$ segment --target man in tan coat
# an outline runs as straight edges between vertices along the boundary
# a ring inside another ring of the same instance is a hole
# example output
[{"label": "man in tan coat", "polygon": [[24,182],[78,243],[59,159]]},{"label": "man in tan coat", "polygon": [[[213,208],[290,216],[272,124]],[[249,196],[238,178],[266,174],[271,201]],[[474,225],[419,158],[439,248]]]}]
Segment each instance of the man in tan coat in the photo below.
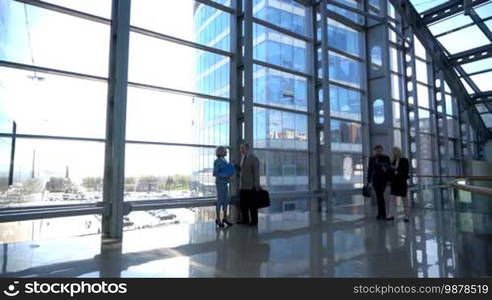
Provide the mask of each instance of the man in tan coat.
[{"label": "man in tan coat", "polygon": [[255,191],[260,190],[259,167],[259,159],[251,153],[249,144],[242,144],[240,147],[241,158],[239,166],[239,183],[240,209],[241,221],[238,223],[253,226],[257,226],[258,222],[258,214],[257,205],[255,201]]}]

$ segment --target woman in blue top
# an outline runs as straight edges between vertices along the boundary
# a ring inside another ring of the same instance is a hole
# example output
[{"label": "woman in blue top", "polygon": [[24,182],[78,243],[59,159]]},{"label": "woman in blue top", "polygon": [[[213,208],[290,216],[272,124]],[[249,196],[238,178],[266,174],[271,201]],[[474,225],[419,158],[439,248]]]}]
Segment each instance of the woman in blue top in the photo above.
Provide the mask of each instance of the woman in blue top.
[{"label": "woman in blue top", "polygon": [[[231,174],[228,173],[230,168],[230,164],[226,161],[225,157],[227,154],[227,149],[222,146],[216,148],[216,154],[217,158],[214,162],[213,176],[216,177],[217,202],[216,207],[216,225],[223,228],[225,223],[227,226],[231,226],[234,224],[227,220],[227,209],[229,202],[228,189],[228,185],[230,181]],[[220,212],[221,206],[223,211],[223,218],[221,222],[220,216]]]}]

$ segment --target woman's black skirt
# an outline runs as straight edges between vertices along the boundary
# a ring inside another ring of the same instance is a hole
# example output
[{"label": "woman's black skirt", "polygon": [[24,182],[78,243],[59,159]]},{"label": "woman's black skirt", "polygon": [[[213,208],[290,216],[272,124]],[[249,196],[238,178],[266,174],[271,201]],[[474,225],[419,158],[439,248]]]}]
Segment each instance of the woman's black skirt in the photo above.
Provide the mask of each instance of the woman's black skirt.
[{"label": "woman's black skirt", "polygon": [[407,179],[402,176],[394,176],[391,182],[391,195],[403,197],[407,197],[408,189]]}]

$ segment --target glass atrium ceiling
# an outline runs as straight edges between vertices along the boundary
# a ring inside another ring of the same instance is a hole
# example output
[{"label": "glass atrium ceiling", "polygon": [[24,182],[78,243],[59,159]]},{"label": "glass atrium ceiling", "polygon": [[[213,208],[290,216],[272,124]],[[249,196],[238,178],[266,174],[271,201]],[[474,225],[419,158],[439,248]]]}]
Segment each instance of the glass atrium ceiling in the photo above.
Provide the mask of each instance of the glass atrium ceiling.
[{"label": "glass atrium ceiling", "polygon": [[460,78],[465,88],[475,102],[478,111],[487,127],[492,130],[492,0],[454,0],[450,1],[436,0],[410,0],[413,5],[430,31],[438,41],[440,46],[446,55],[449,61]]}]

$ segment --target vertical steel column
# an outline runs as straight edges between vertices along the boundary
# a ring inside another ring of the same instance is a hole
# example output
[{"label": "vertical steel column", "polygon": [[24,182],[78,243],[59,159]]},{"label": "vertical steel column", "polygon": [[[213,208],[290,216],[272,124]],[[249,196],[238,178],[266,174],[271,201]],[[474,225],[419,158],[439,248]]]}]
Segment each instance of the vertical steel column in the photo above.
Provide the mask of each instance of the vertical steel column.
[{"label": "vertical steel column", "polygon": [[321,43],[321,54],[322,76],[322,96],[323,100],[322,105],[324,122],[323,123],[324,147],[324,153],[322,153],[324,160],[325,190],[325,198],[327,205],[327,210],[332,211],[334,200],[333,202],[332,164],[331,141],[330,100],[330,85],[329,80],[330,76],[329,71],[329,51],[328,46],[329,42],[328,37],[328,25],[327,0],[322,0],[319,2],[320,8]]},{"label": "vertical steel column", "polygon": [[16,131],[17,125],[16,127],[16,123],[14,120],[12,127],[12,137],[10,163],[9,169],[8,186],[9,186],[13,185],[14,169],[15,156],[16,142]]},{"label": "vertical steel column", "polygon": [[461,113],[461,110],[460,112],[460,118],[462,123],[460,123],[460,130],[461,136],[460,143],[460,147],[459,147],[465,155],[464,156],[465,159],[469,159],[473,158],[473,151],[471,151],[471,147],[469,146],[469,142],[471,139],[470,125],[469,119],[469,115],[466,111]]},{"label": "vertical steel column", "polygon": [[[459,113],[456,114],[458,125],[458,130],[459,131],[455,132],[456,138],[460,146],[461,147],[455,147],[455,159],[460,162],[457,166],[456,175],[464,175],[464,159],[465,159],[462,147],[461,146],[463,135],[462,129],[463,123],[460,112],[460,104],[461,102],[457,99],[455,95],[452,95],[452,105],[454,106],[454,110]],[[473,151],[470,152],[473,153]]]},{"label": "vertical steel column", "polygon": [[[443,184],[444,180],[443,175],[447,175],[449,168],[449,155],[446,157],[440,155],[440,143],[441,139],[438,120],[440,116],[444,116],[444,120],[446,120],[446,116],[445,105],[441,106],[440,107],[437,99],[435,82],[437,77],[434,71],[434,63],[428,63],[428,60],[432,62],[432,58],[426,51],[426,63],[428,91],[429,103],[431,121],[431,138],[432,152],[433,174],[441,176],[436,184]],[[434,208],[438,209],[442,209],[443,205],[443,189],[440,188],[434,200]],[[442,97],[440,104],[443,104],[444,99]],[[439,113],[438,108],[443,113]],[[447,139],[447,132],[446,133],[445,138]],[[431,118],[433,114],[435,118]],[[447,146],[447,140],[446,141]]]},{"label": "vertical steel column", "polygon": [[[450,175],[450,171],[449,167],[450,163],[449,136],[447,122],[446,98],[444,76],[441,70],[434,70],[434,92],[435,97],[436,117],[437,158],[438,171],[440,176],[439,184],[444,184],[446,180],[442,177]],[[441,198],[441,208],[446,208],[449,204],[447,194],[447,190],[441,188],[439,189]],[[439,82],[439,86],[435,85],[435,81]]]},{"label": "vertical steel column", "polygon": [[[243,68],[241,64],[242,32],[242,15],[241,11],[242,5],[242,0],[235,0],[235,11],[230,18],[230,51],[235,55],[231,58],[230,65],[230,97],[231,101],[229,106],[230,154],[229,158],[231,162],[239,162],[240,156],[239,151],[239,147],[242,137],[242,125],[241,110],[242,94],[241,81]],[[231,197],[238,200],[238,189],[237,176],[233,176],[230,186],[231,193]],[[231,206],[231,215],[234,219],[238,217],[238,211],[236,210],[236,206]]]},{"label": "vertical steel column", "polygon": [[125,146],[126,113],[127,95],[128,62],[129,54],[129,31],[131,0],[112,0],[112,13],[109,70],[108,94],[106,130],[105,161],[103,191],[103,200],[105,208],[105,212],[103,216],[102,225],[103,237],[108,238],[121,239],[123,231],[123,213]]},{"label": "vertical steel column", "polygon": [[[369,100],[367,104],[367,108],[370,113],[368,123],[370,131],[369,149],[378,144],[383,145],[386,153],[389,153],[390,149],[394,144],[393,119],[393,105],[391,89],[391,70],[389,32],[389,28],[387,22],[378,22],[368,18],[368,27],[366,35],[366,61],[370,66],[367,79],[368,85],[367,92]],[[374,122],[374,102],[378,99],[382,100],[384,104],[384,121],[381,125]],[[386,15],[388,11],[387,2],[383,0],[380,4],[382,13]],[[381,56],[381,62],[373,61],[379,52]],[[368,166],[367,162],[365,162],[364,166]]]},{"label": "vertical steel column", "polygon": [[[404,84],[406,109],[408,121],[408,138],[410,151],[408,156],[410,164],[410,169],[411,185],[417,184],[419,180],[415,176],[418,171],[420,161],[421,163],[420,146],[420,132],[418,106],[417,95],[416,68],[415,59],[415,50],[414,46],[413,33],[408,24],[403,24],[405,40],[404,39],[403,56],[405,80]],[[410,199],[413,203],[414,198],[412,193]],[[417,161],[417,164],[415,167],[413,161]],[[403,23],[405,20],[401,19]]]},{"label": "vertical steel column", "polygon": [[[365,93],[364,92],[361,105],[362,137],[362,162],[365,167],[365,163],[369,158],[371,154],[371,147],[370,126],[371,122],[369,105],[370,101],[369,94],[369,86],[368,81],[370,77],[369,71],[371,62],[369,59],[367,43],[367,34],[367,30],[362,33],[362,43],[363,47],[362,56],[365,58],[364,71],[362,71],[363,77],[363,81]],[[366,13],[369,13],[368,4],[368,0],[364,1],[364,8]],[[367,170],[363,172],[363,182],[365,182],[366,175]],[[364,17],[366,26],[369,22],[370,18]],[[363,166],[363,170],[365,169]]]},{"label": "vertical steel column", "polygon": [[243,101],[244,134],[243,138],[244,142],[249,144],[252,149],[254,147],[253,142],[254,142],[253,135],[253,20],[252,22],[253,14],[253,1],[245,0],[243,1],[244,11],[244,19],[243,23],[244,29],[243,44],[244,50],[242,62],[244,71],[243,76],[244,76],[243,80],[244,84],[243,89],[244,103]]},{"label": "vertical steel column", "polygon": [[[316,15],[317,13],[314,4],[308,6],[309,13],[307,15],[309,27],[309,35],[311,39],[311,43],[309,44],[308,59],[309,73],[311,76],[308,80],[308,142],[309,164],[309,189],[316,192],[321,190],[321,178],[319,160],[320,138],[318,129],[319,119],[319,103],[316,91],[317,69],[316,31],[317,24],[316,19]],[[311,211],[318,211],[320,207],[320,204],[317,197],[316,198],[311,199]]]}]

